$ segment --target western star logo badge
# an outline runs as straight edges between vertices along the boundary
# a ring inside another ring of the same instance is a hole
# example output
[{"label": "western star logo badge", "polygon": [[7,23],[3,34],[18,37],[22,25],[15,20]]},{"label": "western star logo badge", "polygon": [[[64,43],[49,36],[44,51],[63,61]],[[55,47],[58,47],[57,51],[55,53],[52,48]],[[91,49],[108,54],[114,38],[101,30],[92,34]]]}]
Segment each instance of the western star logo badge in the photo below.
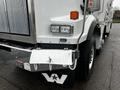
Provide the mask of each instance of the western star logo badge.
[{"label": "western star logo badge", "polygon": [[42,73],[42,74],[46,79],[49,83],[50,82],[54,83],[54,82],[58,84],[64,84],[65,80],[67,79],[68,75],[63,75],[59,78],[60,77],[56,74],[52,74],[50,77],[47,73]]}]

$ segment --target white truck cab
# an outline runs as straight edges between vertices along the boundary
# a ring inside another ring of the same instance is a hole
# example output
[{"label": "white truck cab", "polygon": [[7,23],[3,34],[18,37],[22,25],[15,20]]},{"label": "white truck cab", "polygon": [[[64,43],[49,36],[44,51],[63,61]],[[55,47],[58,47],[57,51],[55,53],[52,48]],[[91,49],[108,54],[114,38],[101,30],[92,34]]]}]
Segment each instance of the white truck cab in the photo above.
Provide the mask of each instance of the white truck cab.
[{"label": "white truck cab", "polygon": [[[45,77],[48,82],[55,82],[58,84],[64,84],[67,78],[68,78],[68,74],[63,74],[63,72],[60,79],[57,71],[60,70],[65,70],[70,69],[67,71],[72,72],[77,72],[77,74],[81,74],[86,80],[90,75],[94,64],[95,55],[96,57],[96,52],[99,52],[102,47],[103,44],[106,36],[109,36],[110,30],[112,26],[112,22],[113,12],[111,8],[112,0],[0,0],[0,36],[0,46],[5,48],[2,49],[10,48],[8,49],[16,49],[22,51],[24,51],[30,53],[30,56],[27,58],[17,59],[16,62],[17,66],[26,70],[33,72],[41,71],[43,76]],[[51,72],[51,76],[49,76],[49,74],[45,71],[49,71],[50,74]],[[56,79],[52,77],[56,77],[58,79]]]}]

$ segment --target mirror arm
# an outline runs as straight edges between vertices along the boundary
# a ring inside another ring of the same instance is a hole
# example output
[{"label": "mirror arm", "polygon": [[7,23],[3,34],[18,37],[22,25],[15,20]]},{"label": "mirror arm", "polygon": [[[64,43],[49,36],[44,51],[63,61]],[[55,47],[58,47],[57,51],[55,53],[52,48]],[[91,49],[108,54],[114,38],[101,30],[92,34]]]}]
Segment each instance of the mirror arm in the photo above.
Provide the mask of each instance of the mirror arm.
[{"label": "mirror arm", "polygon": [[[84,14],[84,6],[82,5],[80,5],[81,11],[82,9],[82,14]],[[87,6],[86,10],[88,14],[92,13],[92,12]]]}]

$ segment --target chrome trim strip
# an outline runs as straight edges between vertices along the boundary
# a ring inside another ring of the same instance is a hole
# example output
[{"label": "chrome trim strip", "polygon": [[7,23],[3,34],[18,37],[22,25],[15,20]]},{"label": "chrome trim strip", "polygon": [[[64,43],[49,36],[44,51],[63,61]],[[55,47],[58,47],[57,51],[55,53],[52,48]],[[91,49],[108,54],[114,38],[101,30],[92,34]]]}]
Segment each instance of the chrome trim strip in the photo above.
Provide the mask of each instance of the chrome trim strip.
[{"label": "chrome trim strip", "polygon": [[36,37],[34,36],[36,36],[36,32],[35,19],[35,15],[34,4],[34,0],[27,0],[28,8],[29,21],[30,27],[30,31],[33,31],[29,33],[31,34],[31,33],[35,34],[33,35],[36,41]]},{"label": "chrome trim strip", "polygon": [[8,48],[17,50],[22,51],[28,52],[32,52],[32,50],[30,49],[19,48],[19,47],[12,46],[5,44],[1,44],[0,42],[0,46],[7,47]]}]

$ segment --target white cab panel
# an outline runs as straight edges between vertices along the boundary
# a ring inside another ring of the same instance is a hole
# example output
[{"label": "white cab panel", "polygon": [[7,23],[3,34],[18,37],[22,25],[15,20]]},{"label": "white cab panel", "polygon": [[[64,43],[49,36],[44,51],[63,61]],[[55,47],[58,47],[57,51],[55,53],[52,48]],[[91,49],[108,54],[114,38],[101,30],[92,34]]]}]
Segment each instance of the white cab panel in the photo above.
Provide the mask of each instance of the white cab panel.
[{"label": "white cab panel", "polygon": [[[83,16],[80,8],[80,3],[81,5],[82,0],[49,0],[51,1],[47,0],[34,0],[35,12],[36,29],[36,33],[37,43],[54,43],[58,44],[62,42],[60,42],[60,38],[68,39],[67,40],[67,42],[62,43],[64,44],[76,44],[78,38],[81,33],[83,20]],[[50,30],[50,25],[52,24],[65,25],[69,25],[74,26],[74,31],[73,35],[56,34],[51,33]],[[74,10],[80,11],[79,12],[80,15],[78,20],[70,20],[70,16],[69,15],[71,11],[75,11]]]}]

